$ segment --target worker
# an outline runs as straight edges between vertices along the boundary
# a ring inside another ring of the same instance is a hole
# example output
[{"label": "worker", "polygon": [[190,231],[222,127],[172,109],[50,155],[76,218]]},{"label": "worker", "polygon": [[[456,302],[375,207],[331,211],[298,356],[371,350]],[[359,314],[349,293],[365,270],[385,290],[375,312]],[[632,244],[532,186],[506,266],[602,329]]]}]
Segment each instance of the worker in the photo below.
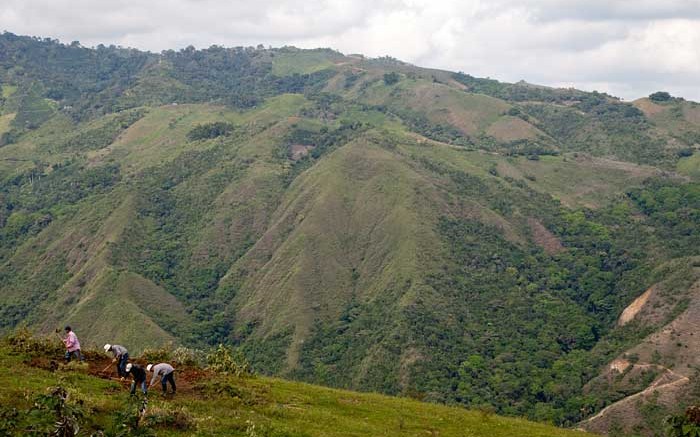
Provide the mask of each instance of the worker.
[{"label": "worker", "polygon": [[174,377],[174,368],[170,365],[166,363],[162,363],[155,365],[149,363],[146,370],[153,373],[153,374],[149,387],[154,385],[156,379],[160,376],[162,385],[163,395],[167,395],[167,383],[170,382],[172,389],[174,395],[176,391],[176,387]]},{"label": "worker", "polygon": [[66,352],[64,357],[66,363],[70,362],[73,355],[75,358],[82,362],[83,361],[83,357],[81,353],[81,348],[80,343],[76,335],[72,330],[70,326],[65,326],[66,337],[62,340],[64,343],[66,348]]},{"label": "worker", "polygon": [[114,356],[113,362],[116,363],[117,371],[119,377],[123,379],[127,376],[126,369],[125,370],[129,357],[127,349],[120,345],[105,344],[104,349],[107,353],[111,352]]},{"label": "worker", "polygon": [[137,364],[128,363],[125,368],[127,374],[131,374],[133,378],[133,381],[131,386],[130,393],[133,397],[135,394],[136,388],[139,384],[144,395],[147,396],[146,376],[147,378],[146,372],[143,367],[142,367]]}]

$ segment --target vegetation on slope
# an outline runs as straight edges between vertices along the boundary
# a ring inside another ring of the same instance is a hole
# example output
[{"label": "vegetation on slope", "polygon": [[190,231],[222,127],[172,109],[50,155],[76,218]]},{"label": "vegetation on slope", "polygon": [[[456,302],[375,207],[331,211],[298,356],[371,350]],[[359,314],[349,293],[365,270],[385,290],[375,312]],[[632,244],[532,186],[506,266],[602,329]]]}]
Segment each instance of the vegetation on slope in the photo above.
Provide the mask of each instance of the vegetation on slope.
[{"label": "vegetation on slope", "polygon": [[186,351],[151,351],[136,361],[142,362],[146,359],[175,360],[178,391],[175,397],[161,398],[158,385],[152,388],[143,414],[138,414],[144,403],[128,396],[128,385],[110,377],[112,367],[108,358],[99,352],[87,351],[88,363],[56,364],[62,352],[57,342],[32,339],[20,334],[12,337],[0,346],[0,431],[5,435],[47,435],[56,429],[69,431],[79,429],[81,435],[127,436],[134,435],[178,435],[299,437],[306,436],[413,436],[435,434],[446,436],[510,436],[515,434],[525,437],[588,435],[578,431],[571,431],[517,419],[496,416],[490,410],[474,411],[423,403],[412,400],[338,390],[235,372],[238,364],[224,347],[207,356],[206,368],[200,367]]},{"label": "vegetation on slope", "polygon": [[[3,96],[0,112],[6,125],[0,154],[0,328],[7,330],[23,323],[47,332],[69,321],[86,333],[86,343],[101,341],[106,334],[135,350],[168,341],[203,347],[221,342],[240,345],[259,371],[342,387],[405,395],[426,400],[492,408],[501,413],[571,425],[618,399],[619,393],[588,390],[587,384],[606,363],[644,338],[657,324],[642,330],[617,327],[617,316],[634,298],[667,275],[654,267],[677,258],[697,255],[697,183],[667,172],[677,166],[693,176],[695,106],[676,100],[630,105],[603,94],[495,82],[414,67],[391,59],[369,60],[325,50],[244,48],[168,51],[157,55],[109,47],[90,48],[4,34],[0,48],[10,61],[0,65]],[[683,120],[661,116],[656,106],[683,113]]]}]

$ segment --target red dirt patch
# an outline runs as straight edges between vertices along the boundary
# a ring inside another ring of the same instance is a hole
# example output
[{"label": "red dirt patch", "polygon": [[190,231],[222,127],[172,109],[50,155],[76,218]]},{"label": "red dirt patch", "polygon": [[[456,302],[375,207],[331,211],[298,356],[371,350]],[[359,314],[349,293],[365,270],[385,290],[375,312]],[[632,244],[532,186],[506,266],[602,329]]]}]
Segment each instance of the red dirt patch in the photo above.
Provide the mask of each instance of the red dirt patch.
[{"label": "red dirt patch", "polygon": [[[195,384],[203,381],[211,377],[211,373],[202,369],[185,367],[180,369],[176,366],[175,377],[178,393],[194,394],[197,390],[194,388]],[[122,381],[117,377],[116,364],[112,362],[112,358],[106,357],[102,359],[95,359],[87,361],[88,365],[88,374],[103,379],[112,380],[118,382],[125,387],[129,387],[132,381],[132,377],[127,377]],[[142,360],[138,359],[130,362],[138,364],[145,367],[148,364]],[[160,386],[157,382],[152,389],[160,390]],[[150,382],[151,373],[147,373],[147,382]]]},{"label": "red dirt patch", "polygon": [[44,357],[32,357],[26,364],[32,367],[48,370],[52,372],[58,369],[61,361],[57,360],[52,360],[48,358]]},{"label": "red dirt patch", "polygon": [[295,144],[291,146],[291,159],[296,161],[307,155],[309,152],[315,148],[315,146],[311,145]]},{"label": "red dirt patch", "polygon": [[635,106],[643,112],[646,116],[651,117],[664,112],[667,108],[663,106],[657,104],[653,102],[647,98],[644,98],[633,101],[633,105]]},{"label": "red dirt patch", "polygon": [[651,287],[638,297],[627,307],[624,310],[621,314],[618,320],[618,326],[622,326],[634,319],[649,299],[655,287]]},{"label": "red dirt patch", "polygon": [[566,250],[557,237],[553,234],[537,220],[533,218],[528,218],[528,222],[532,235],[533,241],[545,251],[546,253],[551,255],[559,253]]},{"label": "red dirt patch", "polygon": [[621,358],[618,358],[611,362],[609,366],[611,372],[613,371],[619,373],[623,373],[631,364],[629,361]]}]

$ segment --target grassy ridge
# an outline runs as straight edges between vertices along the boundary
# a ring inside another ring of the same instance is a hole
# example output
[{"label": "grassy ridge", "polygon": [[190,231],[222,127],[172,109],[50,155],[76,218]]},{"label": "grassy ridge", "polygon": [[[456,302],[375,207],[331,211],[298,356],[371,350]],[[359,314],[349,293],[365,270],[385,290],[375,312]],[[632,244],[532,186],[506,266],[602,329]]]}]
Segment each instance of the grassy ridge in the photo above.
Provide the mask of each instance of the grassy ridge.
[{"label": "grassy ridge", "polygon": [[[152,427],[158,436],[194,435],[249,436],[255,435],[276,436],[419,436],[426,435],[488,437],[510,436],[535,437],[583,436],[587,434],[511,418],[504,418],[492,414],[418,402],[413,400],[324,388],[312,385],[264,377],[240,378],[180,368],[177,378],[181,388],[174,399],[163,400],[156,394],[160,387],[154,387],[149,404],[149,414],[179,414],[180,420],[173,425],[163,424]],[[92,376],[81,365],[52,372],[27,365],[24,354],[16,355],[5,345],[0,350],[0,426],[6,426],[5,414],[13,408],[23,411],[31,409],[33,397],[47,393],[49,387],[62,386],[69,389],[71,403],[81,400],[83,409],[89,412],[84,425],[85,430],[106,429],[108,433],[114,425],[117,413],[124,410],[129,401],[126,388],[116,382]],[[100,357],[100,363],[90,368],[102,367],[105,360]],[[36,356],[32,362],[41,362]]]}]

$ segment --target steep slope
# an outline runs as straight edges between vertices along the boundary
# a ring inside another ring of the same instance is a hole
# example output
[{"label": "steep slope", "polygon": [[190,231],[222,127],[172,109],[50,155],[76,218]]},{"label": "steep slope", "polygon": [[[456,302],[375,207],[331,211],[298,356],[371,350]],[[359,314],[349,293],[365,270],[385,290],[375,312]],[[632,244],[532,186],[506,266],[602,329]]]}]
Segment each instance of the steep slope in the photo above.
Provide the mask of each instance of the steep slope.
[{"label": "steep slope", "polygon": [[698,379],[697,370],[700,363],[694,351],[700,346],[696,337],[700,316],[700,260],[696,259],[678,261],[688,267],[673,266],[671,277],[649,289],[645,294],[643,303],[635,301],[636,307],[633,312],[627,311],[626,323],[632,323],[650,333],[638,344],[626,351],[608,365],[600,376],[589,383],[589,390],[595,393],[605,393],[615,401],[581,424],[593,432],[603,432],[617,427],[631,433],[633,429],[650,429],[662,433],[660,420],[667,411],[681,412],[686,406],[698,402],[700,393],[697,389]]},{"label": "steep slope", "polygon": [[260,376],[234,376],[191,364],[177,363],[178,396],[163,398],[151,392],[136,432],[132,428],[142,403],[140,398],[129,397],[128,382],[120,382],[101,370],[107,366],[112,368],[107,357],[100,352],[89,351],[89,361],[81,365],[57,366],[54,360],[61,353],[52,346],[39,348],[31,343],[23,342],[12,346],[4,342],[0,348],[0,411],[4,415],[0,427],[5,436],[21,436],[31,432],[49,435],[55,428],[57,419],[53,401],[58,400],[58,386],[68,391],[63,411],[73,424],[79,424],[81,434],[101,432],[107,435],[127,432],[163,436],[189,436],[196,434],[215,436],[279,435],[297,437],[328,436],[419,436],[433,434],[452,436],[496,437],[518,435],[525,437],[584,437],[592,435],[515,418],[497,416],[488,411],[471,411],[460,408],[424,403],[409,399],[339,390]]},{"label": "steep slope", "polygon": [[128,339],[137,351],[150,344],[171,341],[175,338],[158,324],[165,321],[182,323],[188,319],[181,304],[167,292],[144,278],[115,270],[109,261],[112,245],[120,239],[128,221],[133,219],[133,199],[115,194],[109,198],[80,207],[76,213],[55,220],[33,239],[17,250],[9,260],[4,271],[8,275],[3,310],[11,323],[12,317],[21,317],[24,323],[36,326],[46,332],[67,323],[76,323],[93,333],[87,338],[92,341],[105,341],[110,338]]},{"label": "steep slope", "polygon": [[495,408],[497,412],[572,425],[650,384],[659,387],[676,373],[694,382],[697,378],[676,368],[693,362],[684,354],[671,355],[674,337],[653,337],[670,355],[664,366],[674,371],[649,382],[643,372],[664,370],[647,360],[621,381],[623,390],[605,384],[610,363],[627,353],[647,356],[645,339],[680,314],[683,299],[662,300],[654,292],[623,327],[618,316],[646,290],[688,270],[688,259],[699,254],[700,191],[692,170],[696,157],[694,103],[681,101],[625,103],[603,94],[499,82],[408,65],[392,59],[367,59],[326,50],[234,48],[187,49],[153,54],[107,47],[91,49],[5,34],[0,39],[2,143],[0,147],[0,326],[4,332],[22,324],[48,333],[68,322],[76,326],[87,343],[120,342],[135,351],[166,342],[203,346],[224,343],[240,345],[259,371],[340,387],[399,394],[434,401]]},{"label": "steep slope", "polygon": [[259,333],[265,336],[292,328],[291,348],[287,356],[288,365],[293,368],[298,364],[299,347],[308,336],[316,319],[336,319],[353,300],[359,302],[390,296],[398,301],[413,293],[412,289],[420,286],[431,266],[424,264],[438,250],[432,228],[436,221],[436,211],[445,207],[436,201],[431,181],[411,168],[409,164],[369,138],[364,137],[344,145],[295,181],[273,218],[273,224],[228,276],[242,279],[244,284],[235,301],[241,323],[259,323]]}]

